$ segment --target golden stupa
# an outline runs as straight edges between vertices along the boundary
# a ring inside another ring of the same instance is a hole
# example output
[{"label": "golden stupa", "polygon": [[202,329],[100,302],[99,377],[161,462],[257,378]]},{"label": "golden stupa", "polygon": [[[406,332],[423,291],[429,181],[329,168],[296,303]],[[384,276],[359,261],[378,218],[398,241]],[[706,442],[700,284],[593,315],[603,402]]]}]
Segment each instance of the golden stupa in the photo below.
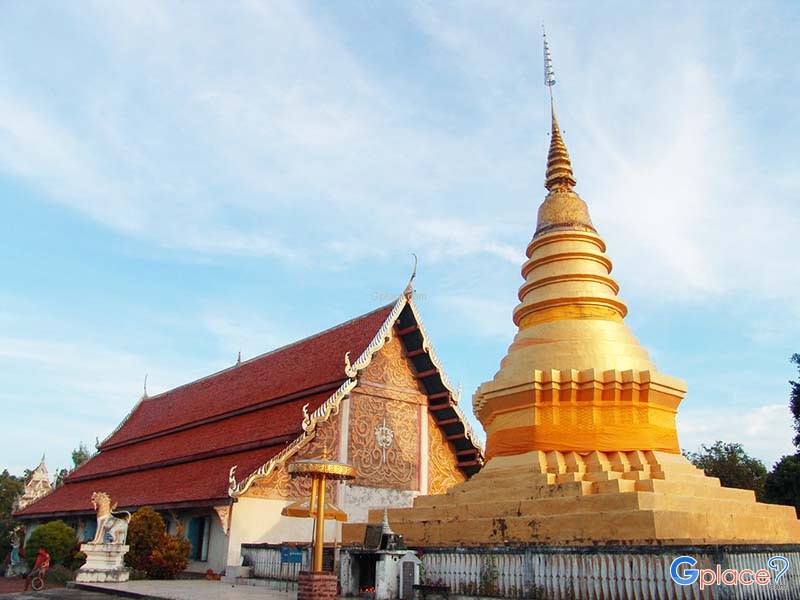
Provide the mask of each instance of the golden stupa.
[{"label": "golden stupa", "polygon": [[[487,432],[486,465],[479,474],[441,495],[416,497],[413,508],[388,511],[393,526],[412,545],[470,546],[484,544],[527,543],[560,545],[629,544],[744,544],[800,542],[800,524],[792,507],[757,503],[753,491],[721,487],[718,479],[707,476],[681,455],[675,421],[678,407],[686,392],[685,382],[659,372],[624,321],[628,308],[618,293],[604,242],[592,224],[586,204],[574,190],[576,181],[556,117],[551,93],[552,129],[545,184],[549,193],[539,208],[537,225],[522,268],[523,283],[513,315],[518,331],[494,378],[480,386],[473,397],[473,410]],[[378,522],[381,511],[370,511],[370,522]]]}]

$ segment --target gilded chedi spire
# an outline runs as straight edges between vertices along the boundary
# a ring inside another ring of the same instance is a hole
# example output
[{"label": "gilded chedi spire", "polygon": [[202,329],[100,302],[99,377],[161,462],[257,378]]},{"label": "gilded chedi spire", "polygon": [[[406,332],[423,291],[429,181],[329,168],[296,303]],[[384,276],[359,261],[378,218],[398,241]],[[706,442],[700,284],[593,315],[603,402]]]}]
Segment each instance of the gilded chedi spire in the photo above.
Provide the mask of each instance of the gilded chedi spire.
[{"label": "gilded chedi spire", "polygon": [[[674,417],[686,390],[684,382],[658,372],[623,320],[627,309],[610,274],[611,266],[603,241],[591,225],[585,203],[574,193],[575,178],[554,113],[546,182],[549,193],[541,207],[536,231],[528,247],[514,320],[519,329],[495,377],[480,386],[473,397],[473,407],[486,432],[486,463],[477,475],[442,494],[416,497],[413,508],[392,510],[392,523],[409,544],[426,546],[502,546],[515,543],[561,546],[731,544],[796,543],[800,538],[800,524],[792,507],[757,504],[752,491],[721,488],[718,479],[707,477],[680,454]],[[630,589],[630,578],[620,571],[609,579],[618,590]],[[556,83],[545,44],[545,84]],[[576,579],[587,567],[581,562],[568,575]],[[352,530],[349,542],[364,535],[362,527]],[[641,598],[655,598],[643,587]],[[380,515],[371,510],[372,521]]]},{"label": "gilded chedi spire", "polygon": [[[519,330],[493,379],[481,385],[472,399],[475,413],[486,429],[488,457],[532,450],[620,450],[625,448],[678,451],[674,420],[677,404],[685,391],[684,383],[658,373],[648,354],[624,322],[628,308],[618,295],[619,285],[611,276],[612,263],[605,253],[606,245],[592,224],[586,204],[573,189],[577,182],[555,112],[552,89],[555,80],[545,37],[545,82],[551,92],[551,140],[547,160],[545,186],[549,192],[539,208],[536,230],[526,250],[527,259],[520,270],[524,279],[512,317]],[[652,415],[631,416],[636,410],[616,405],[606,411],[593,404],[560,407],[545,389],[596,389],[633,385],[638,389],[649,386],[652,378],[658,378],[665,396],[656,403],[650,395]],[[627,435],[632,426],[637,435]]]},{"label": "gilded chedi spire", "polygon": [[568,152],[560,131],[555,111],[554,101],[551,90],[551,141],[548,154],[546,174],[545,187],[548,191],[559,190],[571,190],[576,184]]},{"label": "gilded chedi spire", "polygon": [[555,111],[554,101],[551,87],[551,141],[547,161],[545,188],[550,192],[539,209],[537,222],[536,235],[558,228],[566,228],[595,231],[586,204],[573,189],[576,183],[568,151],[560,130]]}]

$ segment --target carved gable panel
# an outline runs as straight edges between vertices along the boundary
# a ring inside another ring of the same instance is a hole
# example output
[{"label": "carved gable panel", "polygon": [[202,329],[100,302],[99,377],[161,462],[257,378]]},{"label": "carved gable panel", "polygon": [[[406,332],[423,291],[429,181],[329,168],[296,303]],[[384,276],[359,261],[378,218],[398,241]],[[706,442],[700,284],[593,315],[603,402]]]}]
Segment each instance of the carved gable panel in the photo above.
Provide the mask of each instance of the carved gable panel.
[{"label": "carved gable panel", "polygon": [[405,490],[418,490],[419,420],[419,405],[354,392],[351,397],[350,436],[348,447],[349,461],[357,470],[358,475],[353,483],[357,485]]},{"label": "carved gable panel", "polygon": [[457,467],[456,457],[453,450],[445,438],[443,433],[434,420],[428,413],[429,456],[428,479],[428,494],[433,495],[445,493],[451,487],[466,480],[465,476]]},{"label": "carved gable panel", "polygon": [[361,381],[368,383],[377,383],[392,388],[421,394],[422,390],[419,383],[415,377],[413,369],[407,357],[405,357],[402,343],[397,337],[392,337],[374,357],[361,376]]}]

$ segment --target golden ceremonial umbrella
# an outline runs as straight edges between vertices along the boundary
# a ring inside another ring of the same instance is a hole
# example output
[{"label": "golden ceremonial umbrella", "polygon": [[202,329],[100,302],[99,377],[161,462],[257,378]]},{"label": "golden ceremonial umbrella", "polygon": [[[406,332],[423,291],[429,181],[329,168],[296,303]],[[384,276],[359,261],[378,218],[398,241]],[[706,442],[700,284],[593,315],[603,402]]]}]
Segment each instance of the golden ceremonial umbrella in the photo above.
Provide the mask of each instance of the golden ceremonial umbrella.
[{"label": "golden ceremonial umbrella", "polygon": [[[283,508],[281,512],[282,516],[307,518],[317,516],[316,504],[312,511],[309,500],[302,500],[293,503]],[[347,521],[347,515],[343,510],[331,503],[326,502],[324,508],[324,519],[334,519],[343,522]]]},{"label": "golden ceremonial umbrella", "polygon": [[[354,479],[356,475],[356,469],[349,465],[329,460],[327,446],[324,446],[321,458],[297,460],[289,465],[288,470],[292,477],[310,477],[312,481],[311,497],[304,510],[308,511],[303,516],[314,516],[316,520],[314,535],[313,548],[312,572],[322,572],[324,533],[324,521],[326,517],[329,504],[326,500],[326,480],[345,480]],[[346,521],[346,514],[340,509],[333,507],[337,510],[333,517],[342,521]],[[288,514],[288,510],[297,507],[299,511],[304,502],[300,502],[286,507],[281,514]]]}]

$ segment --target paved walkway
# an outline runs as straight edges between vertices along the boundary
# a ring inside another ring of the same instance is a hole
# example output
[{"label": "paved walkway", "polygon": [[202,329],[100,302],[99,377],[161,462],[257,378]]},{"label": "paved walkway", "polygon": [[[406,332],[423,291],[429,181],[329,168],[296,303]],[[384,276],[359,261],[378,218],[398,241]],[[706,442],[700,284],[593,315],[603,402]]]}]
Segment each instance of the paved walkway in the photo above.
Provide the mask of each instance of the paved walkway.
[{"label": "paved walkway", "polygon": [[219,581],[191,580],[159,581],[144,580],[140,581],[129,581],[124,583],[82,584],[83,589],[101,590],[113,594],[117,592],[128,597],[151,598],[170,600],[253,600],[257,598],[261,600],[296,600],[297,595],[296,591],[286,592],[275,583],[271,585],[237,585]]},{"label": "paved walkway", "polygon": [[76,589],[52,588],[37,592],[20,592],[8,594],[0,594],[0,599],[5,600],[106,600],[112,600],[120,597],[111,595],[104,593],[92,592]]}]

